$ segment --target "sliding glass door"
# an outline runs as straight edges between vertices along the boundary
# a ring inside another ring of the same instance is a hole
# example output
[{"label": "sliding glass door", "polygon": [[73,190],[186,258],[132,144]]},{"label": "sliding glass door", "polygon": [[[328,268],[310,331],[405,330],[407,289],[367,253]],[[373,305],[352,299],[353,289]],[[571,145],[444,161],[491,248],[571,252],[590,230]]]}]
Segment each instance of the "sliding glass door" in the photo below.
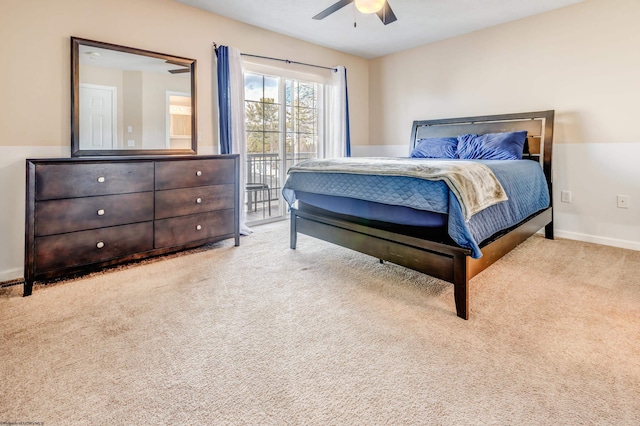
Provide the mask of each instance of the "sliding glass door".
[{"label": "sliding glass door", "polygon": [[255,72],[245,72],[245,111],[247,146],[247,170],[246,199],[247,223],[252,224],[280,219],[286,217],[286,204],[282,198],[281,191],[289,167],[304,159],[317,157],[321,121],[322,85],[319,83],[299,80],[275,73],[271,75]]}]

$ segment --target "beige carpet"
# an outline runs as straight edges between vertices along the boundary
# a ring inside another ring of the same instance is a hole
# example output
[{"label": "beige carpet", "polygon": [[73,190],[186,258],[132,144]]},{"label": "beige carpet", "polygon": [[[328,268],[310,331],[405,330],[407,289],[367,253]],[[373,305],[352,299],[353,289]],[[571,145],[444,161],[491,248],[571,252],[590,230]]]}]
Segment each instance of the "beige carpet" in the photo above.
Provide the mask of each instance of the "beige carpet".
[{"label": "beige carpet", "polygon": [[229,240],[208,249],[36,288],[32,297],[21,298],[22,286],[0,289],[0,422],[43,422],[47,425],[119,425],[317,424],[556,425],[640,425],[640,253],[566,240],[549,241],[535,236],[470,282],[470,321],[455,316],[452,285],[301,235],[297,250],[288,249],[288,223],[281,222],[256,228],[236,249]]}]

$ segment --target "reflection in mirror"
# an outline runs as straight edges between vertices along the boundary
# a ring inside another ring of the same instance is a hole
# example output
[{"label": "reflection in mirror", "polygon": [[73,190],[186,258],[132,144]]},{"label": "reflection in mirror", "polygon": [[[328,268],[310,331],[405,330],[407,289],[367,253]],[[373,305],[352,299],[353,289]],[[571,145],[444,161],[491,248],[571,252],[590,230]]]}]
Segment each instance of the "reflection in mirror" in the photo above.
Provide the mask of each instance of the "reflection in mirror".
[{"label": "reflection in mirror", "polygon": [[167,146],[173,148],[189,148],[185,144],[190,143],[191,133],[191,105],[190,107],[191,98],[189,93],[181,92],[167,92],[167,99],[166,103],[168,107],[168,115],[167,122],[169,126],[167,134]]},{"label": "reflection in mirror", "polygon": [[196,129],[195,90],[195,60],[72,37],[72,156],[163,154],[196,154],[197,144],[193,129]]}]

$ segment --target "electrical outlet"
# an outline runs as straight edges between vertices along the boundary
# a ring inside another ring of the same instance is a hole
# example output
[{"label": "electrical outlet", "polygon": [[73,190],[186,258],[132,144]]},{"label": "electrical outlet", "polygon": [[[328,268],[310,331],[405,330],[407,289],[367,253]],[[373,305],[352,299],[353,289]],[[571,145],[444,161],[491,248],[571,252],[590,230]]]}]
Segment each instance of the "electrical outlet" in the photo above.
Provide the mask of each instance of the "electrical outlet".
[{"label": "electrical outlet", "polygon": [[135,140],[128,140],[128,146],[130,147],[134,147],[135,145]]},{"label": "electrical outlet", "polygon": [[629,196],[627,195],[617,195],[617,207],[620,208],[628,209],[629,207]]},{"label": "electrical outlet", "polygon": [[572,195],[571,191],[564,190],[562,191],[561,192],[561,202],[570,203],[572,202]]}]

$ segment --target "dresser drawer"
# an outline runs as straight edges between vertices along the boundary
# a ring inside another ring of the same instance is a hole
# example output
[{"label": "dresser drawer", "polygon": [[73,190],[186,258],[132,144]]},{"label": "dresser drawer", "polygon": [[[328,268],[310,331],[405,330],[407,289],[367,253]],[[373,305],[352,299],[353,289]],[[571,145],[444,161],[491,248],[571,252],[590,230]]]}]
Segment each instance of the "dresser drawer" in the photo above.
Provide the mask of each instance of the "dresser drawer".
[{"label": "dresser drawer", "polygon": [[133,162],[115,163],[111,162],[77,163],[70,162],[62,164],[38,164],[35,168],[35,194],[36,200],[42,200],[114,194],[153,191],[154,174],[153,162]]},{"label": "dresser drawer", "polygon": [[234,207],[234,185],[230,184],[218,185],[176,189],[159,191],[155,192],[155,219],[161,219],[199,213],[216,210],[231,209]]},{"label": "dresser drawer", "polygon": [[234,209],[229,209],[167,219],[155,220],[155,248],[169,247],[182,244],[232,234],[234,233]]},{"label": "dresser drawer", "polygon": [[147,251],[153,249],[153,222],[145,222],[106,228],[35,238],[35,273],[45,272],[58,269],[83,265],[115,259],[132,254]]},{"label": "dresser drawer", "polygon": [[157,161],[155,167],[155,188],[159,190],[178,188],[224,184],[232,184],[235,180],[235,162],[234,158],[220,158],[218,159],[188,160],[166,161]]},{"label": "dresser drawer", "polygon": [[35,236],[42,236],[105,227],[153,220],[153,192],[137,193],[55,200],[36,202],[35,215]]}]

